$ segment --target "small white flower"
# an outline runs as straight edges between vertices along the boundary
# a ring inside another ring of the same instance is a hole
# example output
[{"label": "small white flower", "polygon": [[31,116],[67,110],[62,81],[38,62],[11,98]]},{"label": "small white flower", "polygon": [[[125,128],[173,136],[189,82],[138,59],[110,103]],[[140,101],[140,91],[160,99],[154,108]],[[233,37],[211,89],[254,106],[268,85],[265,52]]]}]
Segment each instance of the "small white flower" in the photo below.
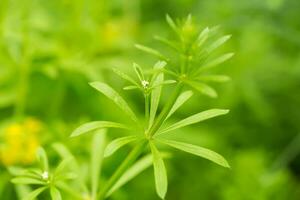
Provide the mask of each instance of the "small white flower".
[{"label": "small white flower", "polygon": [[41,176],[43,180],[48,180],[49,176],[49,175],[48,171],[44,171]]},{"label": "small white flower", "polygon": [[147,88],[149,84],[149,82],[145,80],[142,80],[141,83],[144,88]]}]

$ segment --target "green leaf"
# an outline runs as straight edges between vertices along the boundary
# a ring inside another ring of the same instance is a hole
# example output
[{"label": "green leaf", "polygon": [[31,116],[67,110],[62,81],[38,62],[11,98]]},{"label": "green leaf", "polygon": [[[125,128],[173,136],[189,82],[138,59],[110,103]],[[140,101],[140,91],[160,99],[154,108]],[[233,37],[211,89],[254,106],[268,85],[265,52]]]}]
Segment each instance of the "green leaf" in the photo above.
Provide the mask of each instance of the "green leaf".
[{"label": "green leaf", "polygon": [[178,48],[178,44],[177,46],[176,43],[169,40],[165,38],[159,36],[155,36],[154,39],[157,39],[155,40],[159,41],[164,44],[168,46],[176,51],[180,53],[182,51]]},{"label": "green leaf", "polygon": [[183,151],[199,156],[209,160],[224,167],[229,168],[230,168],[229,164],[228,163],[223,156],[211,150],[198,146],[186,143],[169,140],[161,139],[157,140],[162,143],[170,146]]},{"label": "green leaf", "polygon": [[234,54],[235,53],[229,53],[225,54],[211,61],[210,61],[206,64],[200,68],[199,67],[198,73],[199,73],[205,70],[209,69],[218,65],[226,61],[231,58]]},{"label": "green leaf", "polygon": [[166,118],[167,119],[179,108],[193,95],[193,92],[191,91],[186,91],[182,93],[181,93],[174,104]]},{"label": "green leaf", "polygon": [[37,158],[44,172],[45,171],[49,171],[49,167],[47,154],[46,154],[45,150],[41,147],[40,147],[37,152]]},{"label": "green leaf", "polygon": [[[106,197],[108,197],[114,192],[120,188],[128,182],[134,178],[139,174],[145,170],[152,165],[153,161],[152,155],[150,153],[139,160],[134,164],[126,171],[109,191]],[[168,157],[168,154],[162,154],[162,157]]]},{"label": "green leaf", "polygon": [[108,85],[104,83],[100,82],[94,82],[90,83],[91,86],[102,93],[113,101],[117,105],[129,116],[130,116],[133,121],[138,122],[138,120],[136,116],[131,109],[124,99],[113,89]]},{"label": "green leaf", "polygon": [[56,168],[55,171],[55,176],[61,175],[61,174],[65,172],[65,170],[68,166],[69,165],[70,165],[73,160],[73,157],[68,157],[70,158],[66,158],[62,160]]},{"label": "green leaf", "polygon": [[149,47],[143,45],[137,44],[136,43],[135,47],[140,50],[155,56],[159,58],[160,59],[167,61],[170,59],[167,58],[162,54],[158,51]]},{"label": "green leaf", "polygon": [[21,199],[24,200],[33,200],[40,194],[45,190],[47,189],[46,185],[45,187],[41,187],[31,192],[26,196],[23,198]]},{"label": "green leaf", "polygon": [[99,179],[103,161],[104,155],[104,151],[106,143],[106,134],[107,130],[105,129],[103,129],[96,132],[93,137],[91,149],[91,175],[90,173],[91,177],[92,197],[95,199],[96,199],[97,191],[99,184]]},{"label": "green leaf", "polygon": [[227,114],[229,111],[230,110],[222,109],[211,109],[193,115],[174,124],[166,128],[158,133],[157,135],[177,129],[190,125],[196,123],[218,116]]},{"label": "green leaf", "polygon": [[198,82],[194,81],[186,81],[186,83],[196,90],[203,94],[208,96],[212,98],[216,98],[218,96],[216,91],[211,87],[203,83]]},{"label": "green leaf", "polygon": [[197,39],[197,45],[200,47],[204,44],[208,37],[210,31],[208,27],[206,27],[199,35]]},{"label": "green leaf", "polygon": [[145,79],[142,68],[136,63],[133,63],[133,68],[141,83],[143,80],[145,80]]},{"label": "green leaf", "polygon": [[166,16],[166,20],[168,24],[173,30],[174,32],[180,36],[179,31],[179,29],[171,17],[167,14]]},{"label": "green leaf", "polygon": [[129,86],[127,86],[122,89],[127,90],[141,89],[140,88],[139,86],[131,85]]},{"label": "green leaf", "polygon": [[35,178],[25,177],[15,177],[17,178],[13,178],[11,181],[12,183],[17,184],[26,184],[30,185],[28,184],[37,185],[43,185],[47,184],[45,182]]},{"label": "green leaf", "polygon": [[105,150],[104,156],[106,157],[110,156],[119,149],[125,145],[134,141],[138,139],[140,137],[136,136],[128,136],[124,137],[118,138],[114,140],[108,144]]},{"label": "green leaf", "polygon": [[156,191],[158,195],[161,199],[164,199],[167,192],[168,183],[167,178],[167,174],[165,166],[162,158],[159,152],[151,140],[150,142],[149,142],[153,158],[153,162],[154,170],[155,181]]},{"label": "green leaf", "polygon": [[89,122],[82,125],[77,128],[72,132],[71,137],[79,136],[79,135],[90,132],[91,131],[98,129],[109,128],[114,128],[129,129],[126,126],[126,125],[114,122],[106,121],[92,121],[94,122]]},{"label": "green leaf", "polygon": [[[157,110],[158,107],[161,94],[162,86],[158,86],[154,88],[151,93],[151,104],[150,111],[149,126],[151,126],[153,124]],[[160,73],[156,75],[152,81],[151,80],[152,85],[159,85],[163,83],[164,79],[164,74],[162,73]],[[165,67],[166,63],[167,62],[162,61],[158,61],[154,66],[153,68],[156,69],[161,69]]]},{"label": "green leaf", "polygon": [[212,82],[226,82],[231,80],[232,79],[228,76],[224,75],[203,75],[196,78],[199,79],[197,80]]},{"label": "green leaf", "polygon": [[135,85],[138,86],[138,83],[133,79],[126,74],[120,71],[115,68],[113,68],[113,71],[119,76],[125,80],[126,80]]},{"label": "green leaf", "polygon": [[62,200],[61,193],[60,192],[56,187],[52,186],[50,189],[50,193],[52,200]]},{"label": "green leaf", "polygon": [[231,38],[231,35],[228,35],[224,36],[220,38],[214,42],[207,48],[207,52],[209,53],[216,49],[222,45],[228,40]]}]

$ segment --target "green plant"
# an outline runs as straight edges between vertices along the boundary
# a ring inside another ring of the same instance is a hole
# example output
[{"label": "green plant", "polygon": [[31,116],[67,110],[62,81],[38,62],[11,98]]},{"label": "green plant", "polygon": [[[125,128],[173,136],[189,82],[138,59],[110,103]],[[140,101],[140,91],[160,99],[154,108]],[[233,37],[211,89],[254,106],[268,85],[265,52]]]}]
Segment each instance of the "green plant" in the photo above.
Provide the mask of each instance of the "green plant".
[{"label": "green plant", "polygon": [[[71,195],[78,198],[82,198],[82,191],[92,200],[108,198],[116,190],[152,164],[154,169],[156,192],[161,199],[165,198],[168,185],[167,174],[163,159],[167,155],[158,150],[157,143],[163,144],[207,159],[229,169],[229,163],[219,154],[211,150],[195,145],[163,138],[164,134],[202,121],[228,113],[227,109],[211,109],[197,113],[169,125],[168,119],[194,94],[191,90],[185,90],[185,87],[190,87],[210,97],[217,97],[216,91],[206,83],[212,82],[222,82],[230,80],[227,76],[206,74],[203,72],[218,65],[232,57],[233,53],[228,53],[215,58],[210,57],[212,52],[228,40],[231,36],[224,36],[215,40],[214,39],[217,28],[206,28],[200,32],[193,23],[190,15],[184,20],[175,22],[167,15],[167,22],[176,34],[177,38],[173,40],[157,37],[155,38],[175,51],[167,56],[156,50],[142,45],[136,45],[137,48],[161,59],[149,70],[144,70],[135,62],[132,67],[138,79],[133,78],[117,69],[112,69],[116,74],[130,83],[124,90],[139,90],[144,98],[145,116],[144,120],[140,119],[125,100],[108,84],[101,82],[93,82],[89,84],[110,99],[132,120],[132,125],[109,121],[94,121],[86,123],[74,130],[70,137],[79,136],[86,133],[95,132],[92,142],[91,161],[89,165],[90,175],[90,184],[86,184],[79,169],[78,164],[72,164],[70,168],[79,176],[76,180],[82,185],[87,185],[79,192]],[[61,199],[60,190],[73,191],[65,185],[66,178],[58,181],[56,171],[62,167],[58,166],[51,177],[44,178],[45,172],[48,173],[46,154],[42,153],[43,168],[33,175],[30,171],[18,175],[12,182],[27,184],[33,183],[42,185],[31,193],[27,200],[49,188],[52,199],[57,200]],[[113,155],[117,150],[130,143],[135,144],[132,150],[107,181],[99,183],[99,179],[103,158]],[[105,139],[106,135],[105,129],[116,128],[128,131],[128,136],[117,138],[106,145]],[[163,88],[166,84],[174,88],[172,94],[159,112],[160,97],[164,94]],[[61,152],[69,152],[64,148],[56,151],[64,158],[63,163],[67,160],[77,160],[69,153],[65,154]],[[35,175],[35,179],[31,181],[22,178]],[[151,154],[142,156],[149,146]]]},{"label": "green plant", "polygon": [[[134,125],[130,125],[106,121],[95,121],[84,124],[78,128],[72,133],[72,137],[81,135],[97,129],[106,128],[114,128],[127,129],[138,134],[114,139],[106,148],[105,155],[111,155],[120,148],[125,145],[132,142],[136,142],[135,146],[131,152],[103,187],[99,195],[99,199],[105,199],[109,191],[127,169],[144,151],[148,144],[152,152],[156,189],[157,193],[163,200],[167,191],[167,174],[162,157],[156,145],[156,142],[164,144],[172,147],[210,160],[224,167],[229,167],[227,161],[220,155],[208,149],[194,145],[181,142],[163,139],[161,136],[166,133],[171,131],[221,115],[227,114],[229,110],[221,109],[211,109],[193,115],[165,127],[163,125],[168,118],[192,96],[193,91],[182,91],[185,86],[191,87],[196,90],[210,97],[217,97],[216,91],[206,83],[211,81],[218,82],[223,82],[229,80],[228,76],[204,74],[205,71],[220,64],[233,56],[233,53],[227,53],[215,58],[211,58],[211,53],[228,40],[231,36],[223,36],[214,41],[212,38],[215,36],[216,28],[211,29],[206,28],[199,33],[195,25],[193,23],[190,14],[186,20],[175,22],[167,15],[167,21],[169,25],[177,35],[177,40],[171,40],[160,37],[155,38],[175,50],[175,57],[168,57],[156,50],[142,45],[136,45],[137,48],[161,59],[154,65],[153,69],[145,73],[139,65],[134,63],[133,68],[138,79],[137,81],[128,75],[116,69],[113,71],[118,75],[130,83],[131,85],[124,87],[124,90],[129,90],[136,89],[143,93],[145,104],[145,120],[141,121],[132,110],[127,103],[115,90],[105,83],[101,82],[93,82],[89,84],[110,99],[133,120]],[[158,115],[157,113],[163,86],[166,84],[171,84],[175,87],[173,93]],[[171,77],[173,80],[165,80],[166,75]]]}]

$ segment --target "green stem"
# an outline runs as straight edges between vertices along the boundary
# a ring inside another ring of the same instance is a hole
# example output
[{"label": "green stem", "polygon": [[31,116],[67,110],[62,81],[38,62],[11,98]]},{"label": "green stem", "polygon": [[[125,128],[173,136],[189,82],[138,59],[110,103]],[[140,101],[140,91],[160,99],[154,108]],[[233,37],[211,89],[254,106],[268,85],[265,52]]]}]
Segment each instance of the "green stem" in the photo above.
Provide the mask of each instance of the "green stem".
[{"label": "green stem", "polygon": [[171,109],[180,93],[183,87],[183,83],[181,82],[179,82],[174,91],[167,104],[166,104],[161,112],[155,121],[152,126],[147,133],[149,137],[152,137],[157,131],[160,127],[162,125]]},{"label": "green stem", "polygon": [[[149,119],[149,107],[150,109],[149,100],[149,94],[145,94],[145,117],[146,121],[145,119],[146,123],[148,123]],[[146,125],[145,127],[147,127],[147,124]]]},{"label": "green stem", "polygon": [[147,142],[146,140],[144,141],[143,141],[136,146],[135,147],[129,154],[126,158],[121,164],[105,185],[103,189],[100,192],[99,196],[99,200],[104,200],[107,193],[111,188],[123,174],[133,163],[143,151],[146,146]]}]

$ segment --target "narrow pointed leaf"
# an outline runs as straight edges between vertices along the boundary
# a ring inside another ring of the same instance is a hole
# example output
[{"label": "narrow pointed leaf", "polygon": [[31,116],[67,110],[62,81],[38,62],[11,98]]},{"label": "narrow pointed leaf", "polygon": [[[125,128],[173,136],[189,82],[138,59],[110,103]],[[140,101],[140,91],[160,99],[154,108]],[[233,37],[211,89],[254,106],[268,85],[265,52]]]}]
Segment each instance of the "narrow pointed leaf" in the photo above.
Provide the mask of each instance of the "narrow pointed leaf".
[{"label": "narrow pointed leaf", "polygon": [[138,136],[128,136],[124,137],[118,138],[109,143],[105,149],[105,151],[104,156],[106,157],[110,156],[119,149],[125,145],[134,141],[138,139]]},{"label": "narrow pointed leaf", "polygon": [[15,177],[17,178],[13,178],[11,181],[12,183],[17,184],[23,184],[27,185],[28,183],[28,185],[32,184],[33,185],[43,185],[47,184],[43,181],[35,178],[25,177]]},{"label": "narrow pointed leaf", "polygon": [[[108,197],[114,192],[120,188],[128,182],[134,178],[139,174],[148,168],[153,164],[153,156],[150,154],[147,155],[143,157],[134,164],[127,170],[110,190],[107,194],[106,198],[107,197]],[[161,154],[163,158],[168,157],[169,157],[169,154],[168,154],[165,153]]]},{"label": "narrow pointed leaf", "polygon": [[166,128],[160,132],[159,133],[158,135],[167,132],[180,128],[193,124],[203,121],[208,119],[213,118],[218,116],[227,114],[229,111],[230,110],[222,109],[211,109],[193,115],[174,124]]},{"label": "narrow pointed leaf", "polygon": [[125,100],[112,88],[108,85],[104,83],[100,82],[94,82],[90,83],[91,86],[102,93],[113,101],[117,105],[129,116],[130,116],[133,121],[138,122],[138,120],[136,116],[131,109]]},{"label": "narrow pointed leaf", "polygon": [[46,154],[45,150],[41,147],[40,147],[37,152],[37,158],[41,166],[44,171],[49,171],[49,167],[47,154]]},{"label": "narrow pointed leaf", "polygon": [[208,96],[212,98],[216,98],[218,96],[216,91],[211,87],[203,83],[198,82],[194,81],[186,81],[186,83],[196,90],[203,94]]},{"label": "narrow pointed leaf", "polygon": [[207,49],[208,54],[209,53],[216,49],[222,45],[228,40],[231,38],[231,35],[228,35],[224,36],[220,38],[209,46]]},{"label": "narrow pointed leaf", "polygon": [[140,81],[140,82],[144,80],[145,80],[145,79],[142,69],[137,63],[133,63],[133,66],[134,70]]},{"label": "narrow pointed leaf", "polygon": [[94,135],[92,140],[91,151],[91,170],[90,168],[91,176],[91,184],[92,196],[95,200],[96,198],[97,190],[99,186],[99,179],[103,161],[104,155],[104,151],[106,143],[106,135],[107,129],[100,129],[102,130],[98,130]]},{"label": "narrow pointed leaf", "polygon": [[159,58],[159,59],[166,60],[167,62],[168,58],[167,58],[162,54],[158,51],[149,47],[144,46],[144,45],[137,44],[134,46],[140,50],[155,56]]},{"label": "narrow pointed leaf", "polygon": [[135,85],[138,86],[138,83],[136,81],[126,74],[114,68],[113,67],[113,71],[119,76],[125,80],[126,80]]},{"label": "narrow pointed leaf", "polygon": [[204,76],[200,76],[196,79],[209,82],[226,82],[231,80],[232,79],[228,76],[224,75],[202,75]]},{"label": "narrow pointed leaf", "polygon": [[126,90],[129,90],[140,89],[140,87],[133,85],[129,85],[131,86],[126,86],[122,89]]},{"label": "narrow pointed leaf", "polygon": [[[162,86],[158,86],[154,88],[151,93],[151,104],[150,111],[149,126],[151,126],[153,124],[156,114],[160,99],[161,94]],[[153,82],[153,85],[160,85],[163,83],[164,79],[164,75],[163,73],[159,73],[151,82]],[[163,62],[159,61],[154,67],[154,69],[162,69],[166,64],[167,63]]]},{"label": "narrow pointed leaf", "polygon": [[106,121],[91,121],[93,122],[89,122],[82,125],[77,128],[72,132],[71,137],[79,136],[79,135],[87,133],[91,131],[93,131],[97,129],[109,128],[113,128],[128,129],[126,125],[114,122]]},{"label": "narrow pointed leaf", "polygon": [[23,198],[21,199],[24,200],[33,200],[40,194],[48,188],[46,187],[42,187],[40,188],[39,188],[31,192],[26,196]]},{"label": "narrow pointed leaf", "polygon": [[179,35],[181,35],[179,33],[179,29],[173,20],[169,15],[166,15],[166,20],[168,24],[173,30],[173,31]]},{"label": "narrow pointed leaf", "polygon": [[226,61],[231,58],[234,54],[235,53],[228,53],[226,54],[225,54],[211,61],[210,61],[206,64],[200,68],[199,67],[198,73],[211,68],[217,66],[222,63]]},{"label": "narrow pointed leaf", "polygon": [[178,52],[182,52],[181,51],[176,44],[176,43],[169,40],[165,38],[159,36],[155,36],[154,38],[164,44]]},{"label": "narrow pointed leaf", "polygon": [[174,104],[166,118],[167,119],[179,108],[193,95],[193,92],[191,91],[186,91],[182,93],[181,93]]},{"label": "narrow pointed leaf", "polygon": [[61,193],[60,192],[56,187],[52,186],[50,189],[50,193],[52,200],[62,200]]},{"label": "narrow pointed leaf", "polygon": [[165,166],[162,158],[159,152],[153,143],[152,141],[149,142],[153,158],[153,162],[154,170],[155,181],[156,191],[158,195],[161,199],[164,199],[167,192],[168,183],[167,178],[167,174]]},{"label": "narrow pointed leaf", "polygon": [[208,27],[206,27],[199,35],[197,39],[197,44],[200,48],[202,46],[207,39],[210,31]]},{"label": "narrow pointed leaf", "polygon": [[209,160],[217,164],[227,168],[231,168],[230,167],[228,163],[224,157],[217,153],[209,149],[198,146],[191,144],[180,142],[169,140],[161,139],[157,140],[162,143],[170,146],[183,151],[199,156]]}]

